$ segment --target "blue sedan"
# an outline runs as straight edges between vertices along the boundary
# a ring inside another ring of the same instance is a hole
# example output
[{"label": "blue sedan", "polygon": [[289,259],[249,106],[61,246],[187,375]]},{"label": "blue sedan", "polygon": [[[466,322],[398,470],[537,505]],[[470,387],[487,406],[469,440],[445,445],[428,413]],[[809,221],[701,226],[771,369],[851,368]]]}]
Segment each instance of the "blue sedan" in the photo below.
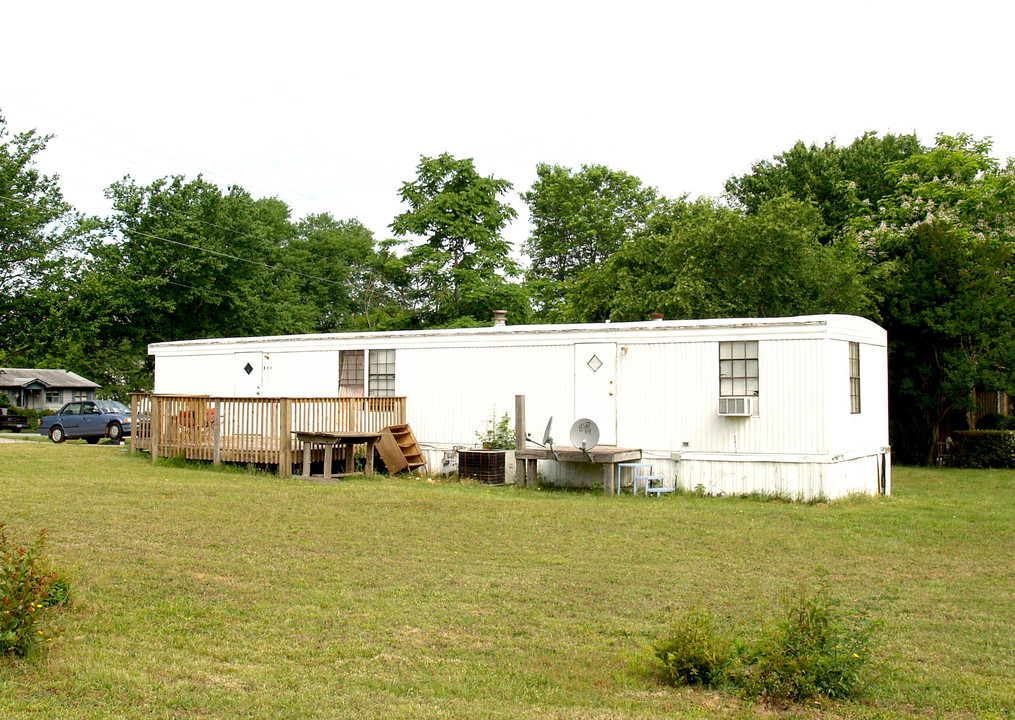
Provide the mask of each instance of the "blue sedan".
[{"label": "blue sedan", "polygon": [[65,439],[84,438],[90,444],[98,443],[101,438],[108,437],[113,444],[119,444],[122,438],[131,434],[131,412],[124,404],[117,401],[97,400],[66,403],[57,414],[42,418],[39,427],[39,434],[48,436],[55,443],[62,443]]}]

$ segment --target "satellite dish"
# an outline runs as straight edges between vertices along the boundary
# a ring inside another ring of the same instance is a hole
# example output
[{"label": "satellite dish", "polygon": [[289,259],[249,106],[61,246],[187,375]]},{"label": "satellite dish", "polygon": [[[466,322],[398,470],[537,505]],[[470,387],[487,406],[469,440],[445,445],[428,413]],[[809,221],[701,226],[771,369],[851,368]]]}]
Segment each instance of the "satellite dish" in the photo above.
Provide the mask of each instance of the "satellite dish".
[{"label": "satellite dish", "polygon": [[550,416],[543,434],[541,444],[545,446],[553,440],[550,435],[552,423],[553,418]]},{"label": "satellite dish", "polygon": [[583,418],[576,421],[572,426],[570,432],[570,439],[573,447],[585,450],[593,448],[598,444],[600,436],[599,430],[595,422],[587,418]]}]

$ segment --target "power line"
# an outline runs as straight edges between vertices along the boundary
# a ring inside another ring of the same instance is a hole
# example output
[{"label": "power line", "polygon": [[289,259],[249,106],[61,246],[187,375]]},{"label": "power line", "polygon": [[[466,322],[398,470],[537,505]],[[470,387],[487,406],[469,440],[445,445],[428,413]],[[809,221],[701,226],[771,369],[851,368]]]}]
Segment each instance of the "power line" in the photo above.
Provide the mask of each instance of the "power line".
[{"label": "power line", "polygon": [[[170,239],[138,230],[130,230],[129,234],[134,234],[219,256],[272,270],[277,270],[305,278],[336,285],[344,285],[344,283],[326,278],[297,271],[278,265],[273,265],[190,244]],[[199,222],[203,222],[237,234],[238,235],[257,239],[256,236],[246,235],[235,230],[197,219],[180,213],[184,217]],[[27,201],[16,198],[0,195],[0,199],[3,199],[28,205]],[[121,234],[128,234],[120,230]]]},{"label": "power line", "polygon": [[283,267],[279,265],[271,265],[261,262],[186,243],[179,241],[173,240],[149,233],[137,230],[131,230],[130,233],[181,246],[207,253],[266,268],[272,270],[277,270],[310,279],[318,280],[324,282],[337,285],[343,285],[343,283],[325,278],[300,272]]}]

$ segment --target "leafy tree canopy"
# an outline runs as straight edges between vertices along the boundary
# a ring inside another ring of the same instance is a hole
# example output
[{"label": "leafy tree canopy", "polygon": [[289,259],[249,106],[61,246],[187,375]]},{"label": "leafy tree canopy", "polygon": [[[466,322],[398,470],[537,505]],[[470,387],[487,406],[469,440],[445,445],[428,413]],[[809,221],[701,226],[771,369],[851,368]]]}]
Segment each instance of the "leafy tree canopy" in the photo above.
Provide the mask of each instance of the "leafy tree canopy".
[{"label": "leafy tree canopy", "polygon": [[671,318],[732,317],[760,317],[833,312],[860,312],[868,303],[851,250],[844,245],[822,246],[818,239],[825,226],[813,205],[786,196],[764,203],[754,216],[707,200],[672,205],[664,218],[657,218],[658,226],[670,225],[667,234],[651,234],[626,243],[606,261],[601,272],[583,276],[574,295],[574,319],[627,321],[645,319],[657,311]]},{"label": "leafy tree canopy", "polygon": [[531,189],[521,195],[529,207],[533,230],[523,249],[532,262],[526,278],[543,315],[551,319],[561,312],[561,287],[572,283],[581,272],[596,269],[624,244],[645,231],[649,218],[661,202],[654,188],[644,186],[637,177],[599,165],[584,165],[577,173],[566,167],[538,164],[537,177]]},{"label": "leafy tree canopy", "polygon": [[951,410],[971,410],[976,385],[1015,393],[1015,261],[1015,168],[1010,162],[1005,168],[989,155],[991,143],[968,136],[940,135],[933,149],[892,165],[889,171],[895,190],[867,214],[855,216],[849,231],[877,273],[881,320],[890,336],[890,385],[895,435],[907,439],[899,445],[914,452],[901,458],[907,461],[926,461]]},{"label": "leafy tree canopy", "polygon": [[895,184],[887,173],[893,164],[925,151],[915,135],[885,135],[879,138],[876,133],[868,132],[845,147],[838,147],[833,139],[822,146],[797,142],[790,150],[755,164],[750,173],[730,179],[726,185],[727,195],[750,213],[756,213],[764,203],[787,194],[802,200],[813,202],[820,212],[825,226],[820,239],[827,244],[865,204],[876,207],[880,199],[895,192]]},{"label": "leafy tree canopy", "polygon": [[476,170],[472,159],[457,159],[446,153],[434,158],[422,157],[417,168],[417,179],[403,184],[399,194],[410,209],[395,218],[390,226],[397,237],[416,236],[420,239],[411,243],[405,257],[406,266],[411,279],[411,300],[421,323],[428,325],[442,325],[447,323],[490,320],[494,308],[476,300],[495,296],[480,290],[485,286],[503,286],[507,277],[517,275],[517,264],[509,257],[510,245],[500,233],[518,213],[498,198],[512,189],[512,185],[505,180],[481,176]]}]

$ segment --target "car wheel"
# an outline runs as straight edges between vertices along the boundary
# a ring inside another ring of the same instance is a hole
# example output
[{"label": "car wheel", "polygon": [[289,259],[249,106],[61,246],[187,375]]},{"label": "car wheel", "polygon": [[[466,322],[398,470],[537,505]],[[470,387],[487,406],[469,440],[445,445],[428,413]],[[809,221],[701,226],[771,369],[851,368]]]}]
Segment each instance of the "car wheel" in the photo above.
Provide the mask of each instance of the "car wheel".
[{"label": "car wheel", "polygon": [[64,442],[66,438],[64,429],[60,426],[55,426],[50,429],[49,436],[51,440],[55,443],[60,443]]},{"label": "car wheel", "polygon": [[86,438],[85,438],[87,443],[90,444],[96,444],[100,441],[100,437],[88,437]]},{"label": "car wheel", "polygon": [[107,434],[113,444],[118,445],[122,438],[122,429],[119,423],[114,422],[109,425],[107,429]]}]

